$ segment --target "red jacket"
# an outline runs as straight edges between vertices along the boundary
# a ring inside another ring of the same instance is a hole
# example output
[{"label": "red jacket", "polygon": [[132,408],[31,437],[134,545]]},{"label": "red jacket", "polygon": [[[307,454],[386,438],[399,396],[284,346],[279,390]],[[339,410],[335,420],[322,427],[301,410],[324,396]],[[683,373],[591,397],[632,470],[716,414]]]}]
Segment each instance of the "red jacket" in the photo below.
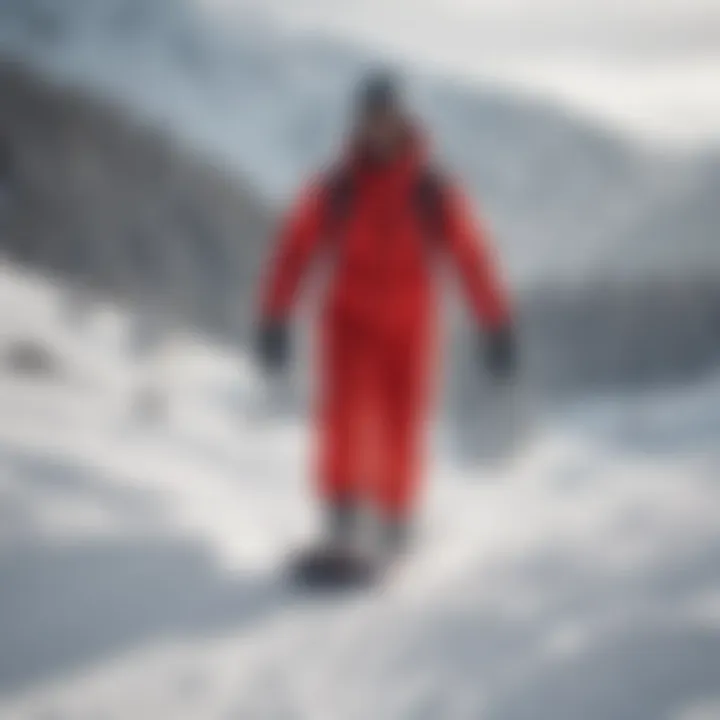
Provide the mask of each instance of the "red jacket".
[{"label": "red jacket", "polygon": [[459,274],[469,305],[478,323],[489,329],[496,329],[509,321],[508,303],[494,266],[484,232],[474,222],[469,204],[457,188],[451,185],[443,188],[440,237],[431,240],[412,196],[427,167],[425,154],[417,141],[411,140],[393,161],[383,164],[371,163],[354,153],[343,169],[350,179],[351,194],[347,215],[333,233],[329,233],[330,197],[329,183],[322,180],[311,184],[292,211],[281,233],[279,246],[264,286],[262,312],[265,319],[284,320],[291,311],[301,283],[313,259],[324,254],[332,263],[325,305],[326,314],[337,319],[355,318],[378,328],[398,329],[407,323],[425,322],[433,315],[435,278],[441,254],[448,256]]}]

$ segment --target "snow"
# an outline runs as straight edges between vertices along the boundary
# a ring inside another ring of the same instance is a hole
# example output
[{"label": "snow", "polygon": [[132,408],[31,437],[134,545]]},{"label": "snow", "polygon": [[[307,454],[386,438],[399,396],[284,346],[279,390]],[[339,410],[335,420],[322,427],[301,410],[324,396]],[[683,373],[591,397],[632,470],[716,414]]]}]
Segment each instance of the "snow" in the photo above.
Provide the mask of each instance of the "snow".
[{"label": "snow", "polygon": [[93,311],[83,327],[69,325],[63,313],[64,290],[4,268],[0,277],[1,354],[14,341],[33,338],[46,344],[68,370],[56,377],[23,377],[0,371],[0,716],[4,720],[79,719],[412,718],[595,720],[715,719],[720,698],[720,377],[661,393],[599,399],[551,417],[517,457],[494,469],[461,469],[441,453],[435,459],[422,517],[418,550],[381,590],[338,598],[305,597],[283,583],[280,570],[289,550],[313,534],[316,518],[306,478],[308,432],[301,422],[250,411],[260,386],[250,364],[197,338],[174,336],[154,369],[173,400],[167,423],[153,425],[133,416],[128,397],[147,376],[147,366],[125,350],[133,318],[110,306]]}]

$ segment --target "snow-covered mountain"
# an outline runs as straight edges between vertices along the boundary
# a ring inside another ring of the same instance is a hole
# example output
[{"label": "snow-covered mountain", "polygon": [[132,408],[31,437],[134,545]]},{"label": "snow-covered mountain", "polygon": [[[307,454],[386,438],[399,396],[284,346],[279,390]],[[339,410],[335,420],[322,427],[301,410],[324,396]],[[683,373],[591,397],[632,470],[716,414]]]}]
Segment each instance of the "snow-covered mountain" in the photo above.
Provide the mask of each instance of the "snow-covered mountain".
[{"label": "snow-covered mountain", "polygon": [[244,336],[255,299],[256,283],[273,224],[272,211],[250,184],[208,162],[206,158],[162,134],[83,94],[60,89],[8,63],[0,63],[0,185],[3,202],[0,211],[0,246],[6,258],[71,279],[89,295],[114,297],[162,315],[165,323],[191,325],[236,341]]},{"label": "snow-covered mountain", "polygon": [[[639,214],[635,223],[618,234],[616,241],[605,250],[605,254],[624,254],[627,258],[625,269],[626,275],[655,272],[671,276],[690,269],[697,273],[717,273],[720,263],[720,226],[719,222],[720,174],[720,164],[717,157],[698,158],[692,174],[682,174],[677,178],[672,192],[667,192],[665,202],[653,204],[652,211]],[[632,248],[633,253],[627,253],[626,248]]]},{"label": "snow-covered mountain", "polygon": [[[1,244],[25,261],[40,246],[34,260],[57,270],[63,261],[93,286],[118,286],[141,302],[158,300],[183,322],[198,324],[236,342],[251,322],[258,272],[270,241],[269,204],[277,209],[294,186],[340,143],[350,88],[372,55],[322,38],[286,35],[262,18],[241,11],[221,16],[198,3],[156,0],[0,0],[0,51],[22,66],[6,65],[0,78],[7,101],[0,110],[0,185],[5,175],[6,195],[25,196],[16,225],[6,225]],[[712,369],[720,359],[718,277],[720,270],[717,193],[720,163],[713,157],[657,157],[555,107],[495,90],[473,88],[408,71],[416,106],[437,137],[439,155],[469,183],[491,223],[512,281],[522,323],[528,373],[537,389],[567,392],[679,380]]]},{"label": "snow-covered mountain", "polygon": [[[179,0],[1,0],[0,5],[0,51],[35,65],[59,80],[87,87],[178,135],[253,180],[270,198],[282,198],[338,145],[344,124],[349,88],[368,63],[379,60],[373,53],[324,38],[291,35],[237,3],[233,13],[214,11],[213,4]],[[683,241],[672,235],[663,243],[671,252],[655,253],[654,217],[668,213],[688,191],[708,195],[705,173],[691,158],[659,158],[562,109],[532,98],[515,96],[499,90],[465,87],[442,78],[429,78],[409,69],[413,94],[421,113],[433,129],[441,158],[469,183],[495,231],[512,276],[520,282],[598,272],[619,273],[627,266],[643,273],[648,254],[661,272],[717,265],[714,215],[695,227],[695,251],[691,257],[677,250]],[[662,225],[679,225],[685,232],[687,219],[680,210]]]}]

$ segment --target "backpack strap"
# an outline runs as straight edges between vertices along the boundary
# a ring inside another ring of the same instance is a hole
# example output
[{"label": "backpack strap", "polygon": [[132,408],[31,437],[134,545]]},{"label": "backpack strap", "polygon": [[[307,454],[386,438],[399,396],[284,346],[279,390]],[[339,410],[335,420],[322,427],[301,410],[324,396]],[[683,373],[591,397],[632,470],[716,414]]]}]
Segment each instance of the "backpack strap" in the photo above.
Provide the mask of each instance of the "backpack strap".
[{"label": "backpack strap", "polygon": [[429,245],[433,246],[440,243],[444,232],[445,194],[446,182],[438,170],[433,167],[426,167],[417,182],[413,197],[414,210],[421,222],[424,235]]},{"label": "backpack strap", "polygon": [[353,189],[352,176],[344,169],[340,168],[331,172],[325,180],[326,185],[325,190],[327,201],[325,219],[324,235],[329,241],[334,242],[340,238],[344,224],[352,211]]},{"label": "backpack strap", "polygon": [[[420,220],[423,232],[429,245],[436,245],[441,241],[444,230],[445,181],[439,172],[433,167],[426,167],[418,178],[412,192],[411,200],[413,211]],[[351,174],[345,170],[338,169],[328,175],[325,181],[327,201],[324,234],[330,242],[341,242],[343,227],[352,212],[354,189]]]}]

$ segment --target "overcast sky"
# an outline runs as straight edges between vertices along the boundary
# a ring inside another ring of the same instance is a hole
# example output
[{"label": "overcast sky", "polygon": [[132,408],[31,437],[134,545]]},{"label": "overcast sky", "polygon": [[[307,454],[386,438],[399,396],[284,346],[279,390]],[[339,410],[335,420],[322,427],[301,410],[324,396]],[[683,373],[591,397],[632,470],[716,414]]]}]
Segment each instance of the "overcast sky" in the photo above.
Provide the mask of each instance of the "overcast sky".
[{"label": "overcast sky", "polygon": [[720,0],[196,0],[212,8],[229,9],[242,5],[271,13],[278,21],[292,28],[323,31],[369,42],[418,62],[472,78],[500,81],[551,95],[604,118],[627,129],[663,141],[689,143],[720,139]]}]

